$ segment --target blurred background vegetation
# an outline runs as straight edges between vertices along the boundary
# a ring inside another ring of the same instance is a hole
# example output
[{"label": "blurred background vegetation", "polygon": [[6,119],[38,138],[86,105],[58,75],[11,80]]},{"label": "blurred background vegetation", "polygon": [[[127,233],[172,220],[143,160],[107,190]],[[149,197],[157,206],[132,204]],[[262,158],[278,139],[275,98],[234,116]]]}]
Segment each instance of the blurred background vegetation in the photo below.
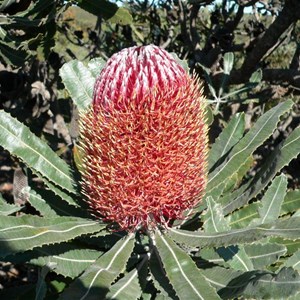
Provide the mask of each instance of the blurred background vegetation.
[{"label": "blurred background vegetation", "polygon": [[[152,0],[119,1],[95,0],[52,1],[46,0],[1,0],[0,5],[0,108],[7,111],[30,127],[33,132],[49,142],[52,148],[65,158],[69,159],[73,144],[77,137],[77,124],[78,116],[60,79],[59,70],[65,62],[76,59],[86,62],[95,57],[108,58],[114,53],[126,47],[137,45],[154,44],[173,52],[189,66],[190,70],[203,79],[204,90],[209,103],[208,112],[210,127],[210,140],[214,141],[222,129],[234,114],[242,111],[246,112],[247,128],[264,112],[278,103],[290,98],[295,102],[294,111],[280,122],[280,126],[273,135],[249,160],[252,165],[249,177],[254,175],[258,167],[279,142],[299,125],[300,117],[299,95],[300,91],[300,0],[224,0],[220,1],[208,0]],[[12,157],[4,150],[0,148],[0,190],[7,200],[13,202],[21,202],[18,192],[22,183],[20,162]],[[294,160],[284,171],[288,176],[290,188],[300,188],[300,160]],[[13,284],[14,278],[5,273],[0,279],[0,284]]]}]

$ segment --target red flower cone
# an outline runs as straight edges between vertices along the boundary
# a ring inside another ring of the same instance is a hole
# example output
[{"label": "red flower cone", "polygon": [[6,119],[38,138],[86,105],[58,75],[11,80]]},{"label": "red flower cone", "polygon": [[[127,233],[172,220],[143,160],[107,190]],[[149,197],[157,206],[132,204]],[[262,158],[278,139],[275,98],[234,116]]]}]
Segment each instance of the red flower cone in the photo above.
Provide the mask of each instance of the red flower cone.
[{"label": "red flower cone", "polygon": [[205,122],[204,101],[198,80],[190,76],[172,56],[164,50],[152,45],[125,49],[110,58],[96,81],[92,107],[81,119],[81,145],[84,157],[83,190],[93,214],[101,217],[106,221],[116,222],[122,229],[132,231],[144,228],[152,228],[158,225],[168,226],[171,220],[183,218],[184,211],[194,207],[201,201],[206,182],[207,128]]}]

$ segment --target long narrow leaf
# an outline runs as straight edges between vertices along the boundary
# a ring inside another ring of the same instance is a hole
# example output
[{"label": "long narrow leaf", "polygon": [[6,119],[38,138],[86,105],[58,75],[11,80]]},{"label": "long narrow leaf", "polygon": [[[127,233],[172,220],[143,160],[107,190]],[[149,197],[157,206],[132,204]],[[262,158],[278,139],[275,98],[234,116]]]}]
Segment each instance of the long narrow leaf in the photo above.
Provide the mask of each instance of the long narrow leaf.
[{"label": "long narrow leaf", "polygon": [[300,278],[299,273],[291,268],[282,268],[278,274],[266,274],[262,276],[257,280],[250,281],[243,293],[244,297],[255,299],[274,299],[274,295],[278,299],[286,299],[290,296],[294,295],[300,291]]},{"label": "long narrow leaf", "polygon": [[142,293],[141,287],[139,283],[138,276],[138,271],[137,269],[133,269],[132,271],[126,274],[126,275],[110,288],[110,292],[107,294],[106,299],[121,300],[134,300],[139,299]]},{"label": "long narrow leaf", "polygon": [[235,229],[247,227],[253,220],[254,219],[259,217],[258,211],[259,203],[260,202],[254,202],[250,204],[245,206],[241,209],[234,212],[226,217],[231,227],[231,228]]},{"label": "long narrow leaf", "polygon": [[300,277],[298,273],[290,268],[284,268],[277,273],[277,274],[266,271],[261,271],[257,270],[248,272],[235,271],[219,267],[208,269],[202,271],[207,281],[217,288],[219,295],[224,299],[235,299],[241,296],[245,297],[248,299],[274,299],[274,295],[276,295],[276,299],[288,299],[288,297],[294,295],[300,291]]},{"label": "long narrow leaf", "polygon": [[227,268],[217,267],[212,268],[208,268],[201,271],[203,275],[208,282],[217,289],[218,293],[222,299],[234,299],[241,295],[246,286],[253,280],[260,278],[265,272],[255,270],[255,271],[246,272],[238,271]]},{"label": "long narrow leaf", "polygon": [[255,244],[245,245],[245,250],[248,256],[251,260],[255,269],[262,269],[278,261],[278,260],[281,256],[285,255],[287,250],[285,246],[273,243],[266,243],[262,244],[258,243],[253,243]]},{"label": "long narrow leaf", "polygon": [[58,215],[57,214],[42,197],[35,192],[34,190],[30,189],[30,187],[27,187],[22,190],[22,193],[24,193],[28,194],[28,201],[42,216],[49,217],[55,217]]},{"label": "long narrow leaf", "polygon": [[93,233],[101,230],[102,228],[100,224],[91,220],[78,218],[65,217],[47,218],[43,218],[36,216],[25,215],[21,217],[2,216],[0,219],[0,256],[3,257],[12,254],[28,250],[48,244],[61,243],[59,242],[68,241],[84,234]]},{"label": "long narrow leaf", "polygon": [[152,275],[152,279],[155,287],[165,299],[173,299],[178,300],[178,298],[175,293],[175,292],[170,283],[166,273],[163,267],[163,265],[160,257],[156,251],[153,251],[152,255],[151,253],[149,268]]},{"label": "long narrow leaf", "polygon": [[24,125],[4,111],[0,111],[0,144],[12,154],[20,158],[32,169],[58,186],[72,193],[76,193],[74,186],[74,182],[69,168],[65,161],[64,161],[53,152],[49,146],[36,136]]},{"label": "long narrow leaf", "polygon": [[236,172],[240,166],[254,151],[259,146],[272,134],[276,127],[280,117],[285,113],[291,109],[293,102],[291,101],[286,101],[269,110],[269,111],[259,118],[255,125],[251,129],[245,136],[233,149],[228,160],[224,162],[221,166],[217,168],[211,173],[209,177],[207,191],[211,189],[224,181],[229,176]]},{"label": "long narrow leaf", "polygon": [[287,192],[286,196],[283,203],[281,207],[281,215],[294,212],[300,209],[300,190],[298,189],[296,190],[292,190]]},{"label": "long narrow leaf", "polygon": [[291,267],[295,270],[296,270],[300,271],[300,250],[299,250],[296,252],[290,257],[286,260],[283,266],[286,267]]},{"label": "long narrow leaf", "polygon": [[260,218],[254,221],[262,224],[267,223],[271,222],[275,220],[279,217],[282,203],[286,194],[287,184],[287,177],[283,174],[274,179],[271,185],[268,189],[264,196],[261,200],[261,206],[258,211]]},{"label": "long narrow leaf", "polygon": [[203,300],[208,299],[220,299],[216,293],[216,292],[205,279],[200,272],[190,257],[182,250],[168,237],[157,232],[155,236],[156,246],[169,279],[177,295],[181,299],[199,299]]},{"label": "long narrow leaf", "polygon": [[223,204],[223,208],[225,215],[246,204],[251,199],[264,189],[276,174],[278,172],[285,166],[289,164],[291,160],[295,158],[299,155],[300,151],[300,126],[294,130],[282,144],[278,146],[268,158],[261,168],[253,178],[246,184],[242,186],[237,190],[230,195],[220,199]]},{"label": "long narrow leaf", "polygon": [[283,245],[286,247],[287,251],[286,255],[292,255],[297,252],[300,248],[300,239],[298,239],[288,240],[280,237],[276,237],[274,238],[270,238],[269,241],[273,243],[277,243],[278,244]]},{"label": "long narrow leaf", "polygon": [[210,169],[238,142],[243,135],[245,127],[245,117],[243,113],[241,114],[236,114],[231,120],[226,127],[221,133],[213,145],[209,152],[208,167]]},{"label": "long narrow leaf", "polygon": [[[209,233],[225,231],[226,230],[230,230],[230,227],[228,223],[223,214],[221,205],[213,201],[212,197],[208,197],[207,202],[208,207],[207,212],[205,216],[204,224],[205,232]],[[238,247],[224,247],[217,249],[217,253],[234,269],[240,270],[249,271],[253,269],[253,265],[242,246]]]},{"label": "long narrow leaf", "polygon": [[[39,249],[35,250],[34,254],[39,254],[40,256],[29,261],[30,264],[42,266],[48,263],[52,263],[56,266],[54,270],[55,273],[72,278],[79,276],[85,269],[95,262],[98,257],[103,253],[95,250],[85,249],[70,249],[63,252],[64,246],[60,245],[56,245],[56,250],[53,246],[43,249]],[[62,252],[61,253],[55,254],[54,250]]]},{"label": "long narrow leaf", "polygon": [[57,186],[48,180],[44,178],[37,173],[37,175],[40,179],[44,180],[43,181],[51,191],[52,192],[56,195],[58,196],[72,206],[78,207],[80,206],[79,203],[77,203],[75,195],[71,194]]},{"label": "long narrow leaf", "polygon": [[62,293],[59,299],[79,299],[83,300],[92,299],[105,299],[106,295],[109,291],[111,283],[123,272],[133,249],[134,243],[133,235],[130,235],[116,243],[114,247],[103,255],[93,264],[79,277]]},{"label": "long narrow leaf", "polygon": [[293,240],[299,238],[300,234],[300,217],[296,217],[287,219],[280,220],[267,224],[263,224],[258,226],[215,233],[191,232],[192,231],[181,230],[170,228],[168,233],[175,241],[192,246],[201,247],[212,246],[214,247],[227,246],[253,242],[266,237],[280,237]]},{"label": "long narrow leaf", "polygon": [[32,250],[27,251],[23,253],[18,253],[14,255],[7,256],[5,260],[11,262],[14,264],[21,264],[28,263],[33,265],[42,267],[48,263],[55,266],[54,272],[63,276],[73,278],[77,277],[88,267],[96,261],[103,253],[102,251],[91,249],[85,248],[81,248],[75,240],[70,242],[65,242],[57,244],[49,245],[45,245],[41,247],[37,247]]},{"label": "long narrow leaf", "polygon": [[[65,197],[61,199],[61,190],[52,185],[49,185],[49,182],[47,182],[48,187],[50,186],[53,188],[51,189],[36,189],[31,188],[29,192],[29,195],[36,193],[40,198],[44,200],[51,209],[54,210],[57,215],[62,216],[70,216],[83,218],[87,218],[89,217],[89,213],[87,209],[84,205],[86,203],[84,203],[80,206],[69,198],[69,196],[67,197],[68,201],[66,201]],[[58,195],[55,193],[58,192]]]},{"label": "long narrow leaf", "polygon": [[7,203],[3,198],[1,194],[0,195],[0,216],[4,215],[5,216],[9,215],[21,210],[24,207]]}]

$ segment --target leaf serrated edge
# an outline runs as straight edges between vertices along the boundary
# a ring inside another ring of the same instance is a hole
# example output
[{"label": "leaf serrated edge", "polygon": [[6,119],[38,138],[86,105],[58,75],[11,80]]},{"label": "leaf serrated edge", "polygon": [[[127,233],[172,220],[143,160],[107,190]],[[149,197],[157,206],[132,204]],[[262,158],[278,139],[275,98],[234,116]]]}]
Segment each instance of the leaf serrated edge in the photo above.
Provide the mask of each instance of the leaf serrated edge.
[{"label": "leaf serrated edge", "polygon": [[[0,124],[0,128],[1,128],[7,132],[22,143],[27,148],[34,152],[39,156],[40,156],[46,161],[56,170],[66,178],[70,181],[74,190],[67,190],[66,187],[61,186],[56,182],[54,182],[35,168],[35,167],[31,166],[25,161],[23,159],[20,155],[13,153],[12,153],[7,149],[10,153],[12,155],[22,161],[29,169],[33,170],[36,175],[51,182],[53,184],[61,189],[68,191],[68,192],[76,194],[76,191],[74,187],[75,183],[73,179],[67,174],[63,172],[55,165],[50,161],[48,160],[46,156],[41,153],[40,153],[34,149],[35,148],[29,146],[28,144],[24,143],[20,137],[16,135]],[[0,114],[6,115],[6,117],[11,119],[18,124],[22,124],[20,125],[24,127],[24,130],[28,130],[29,132],[33,137],[38,139],[38,137],[31,131],[29,127],[28,127],[12,116],[4,111],[0,110]],[[66,164],[64,160],[62,160],[58,155],[57,157],[58,163],[64,163],[67,168],[67,172],[71,172],[71,170],[70,166]],[[48,148],[48,150],[52,152],[56,155],[53,151],[49,146],[48,144],[44,143],[44,147]],[[6,147],[2,145],[0,146],[3,146],[6,150]],[[41,139],[40,142],[42,142]]]}]

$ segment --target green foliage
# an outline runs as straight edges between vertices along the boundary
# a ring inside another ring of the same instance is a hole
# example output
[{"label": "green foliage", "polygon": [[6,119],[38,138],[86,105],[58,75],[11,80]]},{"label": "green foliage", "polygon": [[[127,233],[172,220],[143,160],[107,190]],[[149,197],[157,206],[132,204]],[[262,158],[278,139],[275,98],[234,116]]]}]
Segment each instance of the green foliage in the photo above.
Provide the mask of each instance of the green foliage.
[{"label": "green foliage", "polygon": [[[2,24],[0,35],[0,54],[6,63],[17,66],[21,65],[32,56],[36,56],[41,59],[47,57],[51,48],[54,46],[54,37],[56,26],[55,18],[57,13],[59,14],[60,5],[57,6],[56,1],[39,0],[31,3],[25,10],[16,8],[14,11],[1,17],[1,26]],[[15,1],[2,1],[0,8],[1,12],[10,11],[11,8],[18,3]]]},{"label": "green foliage", "polygon": [[94,1],[87,0],[61,1],[37,0],[39,1],[22,1],[25,3],[19,3],[19,1],[10,1],[2,0],[0,3],[0,12],[3,13],[0,18],[0,55],[2,59],[6,64],[14,66],[22,66],[27,61],[36,58],[40,60],[47,60],[51,50],[55,45],[55,36],[58,25],[57,21],[62,15],[65,10],[71,5],[76,5],[98,17],[102,17],[112,23],[117,23],[125,25],[132,23],[132,17],[127,9],[123,8],[119,8],[116,4],[106,0]]},{"label": "green foliage", "polygon": [[70,286],[60,297],[60,299],[69,299],[73,297],[80,297],[84,298],[89,297],[89,298],[97,296],[103,299],[109,290],[109,288],[112,283],[118,276],[121,273],[125,270],[126,263],[133,249],[134,244],[134,240],[130,234],[129,236],[125,238],[120,240],[111,250],[107,252],[98,259],[87,268],[84,273],[73,282]]},{"label": "green foliage", "polygon": [[13,214],[16,212],[20,211],[22,208],[22,207],[15,205],[7,203],[0,194],[0,214],[1,216],[5,216]]},{"label": "green foliage", "polygon": [[2,216],[0,223],[1,232],[0,233],[0,241],[1,245],[0,256],[4,257],[8,255],[32,249],[39,246],[67,241],[81,235],[98,231],[101,228],[99,224],[91,220],[77,218],[67,217],[43,218],[36,216],[25,215],[17,218],[13,216]]},{"label": "green foliage", "polygon": [[208,192],[223,182],[227,179],[228,174],[233,174],[237,172],[242,163],[272,134],[275,129],[280,117],[285,113],[291,109],[293,102],[291,101],[285,101],[267,112],[256,121],[255,125],[251,129],[240,141],[232,150],[228,157],[228,159],[211,173],[210,172],[209,177],[207,191]]},{"label": "green foliage", "polygon": [[186,296],[190,299],[219,299],[215,291],[204,279],[200,271],[190,257],[172,241],[172,240],[158,232],[157,231],[155,238],[156,246],[160,256],[167,275],[179,299],[184,299]]},{"label": "green foliage", "polygon": [[245,117],[243,113],[241,114],[236,114],[231,120],[226,128],[222,132],[219,136],[217,140],[213,145],[209,153],[208,165],[210,170],[217,167],[221,162],[224,157],[232,148],[242,137],[244,133],[245,127]]},{"label": "green foliage", "polygon": [[60,70],[60,74],[64,82],[65,86],[77,107],[78,107],[79,111],[83,111],[86,110],[92,101],[93,88],[95,83],[96,78],[99,74],[104,65],[104,60],[100,58],[90,61],[86,67],[81,61],[73,60],[65,64]]},{"label": "green foliage", "polygon": [[[242,112],[232,118],[212,146],[209,155],[209,173],[207,190],[201,206],[191,213],[187,219],[170,228],[157,228],[151,231],[131,233],[121,232],[110,232],[107,224],[96,221],[86,211],[83,199],[77,191],[79,181],[71,167],[56,154],[47,144],[32,133],[27,127],[5,112],[1,111],[1,122],[0,144],[21,160],[44,182],[48,189],[41,189],[29,180],[28,186],[22,188],[22,194],[26,196],[27,204],[36,210],[35,215],[28,213],[24,205],[17,206],[0,199],[0,258],[13,263],[26,263],[40,268],[38,281],[34,292],[36,298],[47,298],[50,294],[49,274],[57,274],[66,280],[60,286],[60,294],[51,295],[57,299],[148,299],[233,299],[239,297],[260,299],[287,298],[300,292],[299,263],[300,235],[299,190],[287,190],[288,183],[285,174],[276,174],[299,154],[300,127],[296,128],[287,138],[281,142],[261,165],[254,176],[249,176],[254,154],[276,130],[279,121],[285,118],[293,106],[293,101],[287,100],[266,111],[249,130],[245,133],[245,116]],[[94,81],[104,65],[103,59],[95,59],[86,64],[74,60],[66,63],[60,71],[63,82],[79,111],[85,111],[91,103]],[[224,71],[230,72],[232,61],[231,54]]]},{"label": "green foliage", "polygon": [[[179,1],[124,1],[120,7],[108,0],[36,1],[1,0],[0,5],[0,49],[1,63],[5,65],[5,72],[1,69],[1,102],[0,119],[0,145],[32,172],[28,172],[28,184],[19,191],[25,203],[20,204],[8,194],[0,197],[0,260],[19,265],[35,266],[38,270],[37,283],[0,290],[1,299],[187,299],[300,299],[300,196],[298,170],[288,170],[300,153],[299,100],[299,61],[299,22],[290,24],[274,45],[266,37],[274,38],[275,31],[268,30],[272,24],[279,24],[283,5],[288,12],[288,5],[293,2],[299,12],[297,1],[274,1],[269,6],[262,0],[256,8],[255,17],[247,13],[241,14],[242,1],[209,1],[209,10],[201,0]],[[44,134],[38,137],[23,122],[23,101],[33,105],[27,92],[35,81],[42,81],[51,97],[51,110],[42,112],[51,116],[62,113],[66,120],[72,119],[68,105],[63,114],[59,109],[69,101],[52,101],[57,98],[71,98],[81,114],[91,105],[94,84],[108,56],[120,49],[137,44],[156,44],[168,49],[179,63],[187,70],[191,67],[198,77],[205,79],[203,85],[208,96],[207,123],[212,126],[211,135],[214,142],[210,147],[208,162],[209,175],[207,189],[200,206],[187,213],[187,219],[174,221],[172,228],[158,228],[152,232],[111,232],[107,224],[95,219],[88,210],[81,194],[79,175],[81,156],[78,147],[60,157]],[[11,72],[22,81],[23,87],[10,80]],[[59,59],[53,61],[48,56],[54,48]],[[270,47],[264,50],[258,43],[264,39]],[[94,15],[90,18],[81,15],[82,10]],[[254,63],[242,68],[250,57]],[[13,111],[14,107],[22,112],[18,115]],[[221,131],[217,139],[214,130]],[[283,16],[285,25],[290,19]],[[62,92],[60,76],[65,88]],[[67,9],[76,7],[72,13]],[[5,90],[11,83],[12,89]],[[5,103],[13,98],[12,104]]]},{"label": "green foliage", "polygon": [[64,160],[60,159],[57,154],[53,152],[49,146],[31,132],[28,128],[5,112],[0,110],[0,125],[1,131],[0,138],[0,142],[3,147],[8,150],[14,155],[20,158],[37,173],[51,182],[71,193],[76,193],[72,176],[69,167]]}]

